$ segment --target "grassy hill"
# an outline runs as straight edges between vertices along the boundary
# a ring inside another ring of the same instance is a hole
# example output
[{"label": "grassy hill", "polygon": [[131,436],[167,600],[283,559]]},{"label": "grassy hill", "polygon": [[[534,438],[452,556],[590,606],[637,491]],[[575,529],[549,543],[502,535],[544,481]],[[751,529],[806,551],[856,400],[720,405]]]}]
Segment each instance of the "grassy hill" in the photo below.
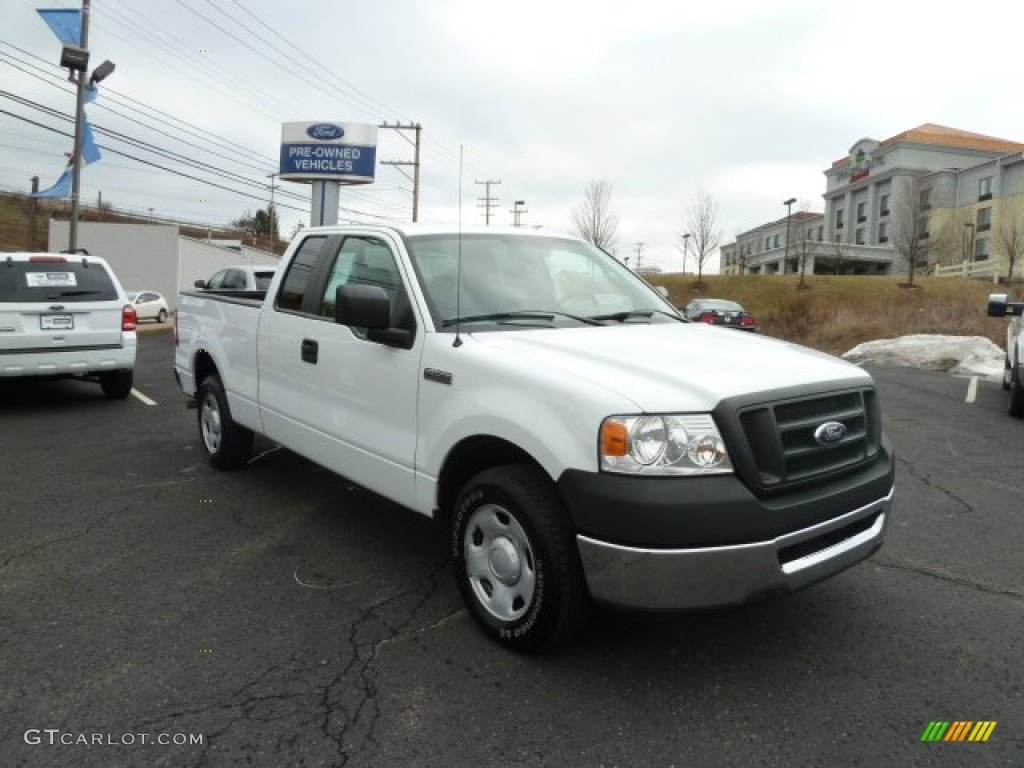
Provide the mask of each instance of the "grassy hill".
[{"label": "grassy hill", "polygon": [[1016,293],[1017,289],[994,285],[990,282],[961,278],[915,277],[915,288],[906,287],[906,276],[805,276],[806,289],[798,289],[799,276],[704,276],[704,286],[698,289],[693,275],[662,275],[651,278],[651,282],[667,287],[672,304],[680,306],[697,297],[727,298],[736,301],[757,316],[765,333],[839,355],[863,341],[922,333],[951,335],[984,336],[1003,346],[1006,320],[986,317],[986,300],[989,293],[1002,292]]},{"label": "grassy hill", "polygon": [[[1006,321],[986,317],[985,305],[988,294],[1007,290],[987,282],[958,278],[915,278],[916,288],[905,288],[906,275],[890,277],[814,276],[805,278],[807,290],[797,290],[798,276],[704,276],[704,287],[697,288],[694,276],[665,274],[650,278],[653,284],[666,286],[672,303],[680,307],[694,297],[706,296],[736,300],[757,316],[765,333],[839,355],[863,341],[921,333],[985,336],[1002,346]],[[31,201],[20,195],[0,195],[0,251],[31,250]],[[36,216],[36,249],[45,250],[49,215],[66,217],[66,202],[41,200]],[[82,220],[129,221],[149,221],[106,211],[83,207]],[[182,227],[183,234],[205,238],[206,229]],[[255,245],[270,250],[270,243],[259,241]],[[274,248],[280,254],[283,243]],[[232,236],[222,231],[218,236]]]}]

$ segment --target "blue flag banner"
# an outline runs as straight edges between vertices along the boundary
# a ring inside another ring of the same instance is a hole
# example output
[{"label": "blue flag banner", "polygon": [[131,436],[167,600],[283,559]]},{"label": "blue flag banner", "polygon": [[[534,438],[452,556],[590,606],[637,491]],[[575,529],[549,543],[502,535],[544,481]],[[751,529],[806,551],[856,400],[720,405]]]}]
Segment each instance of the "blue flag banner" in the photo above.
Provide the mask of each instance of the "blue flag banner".
[{"label": "blue flag banner", "polygon": [[82,159],[84,164],[89,164],[101,159],[101,153],[95,142],[92,126],[87,119],[83,119],[82,154]]},{"label": "blue flag banner", "polygon": [[55,184],[49,188],[35,193],[30,193],[29,197],[46,198],[61,198],[70,196],[72,185],[72,170],[69,166],[64,172]]},{"label": "blue flag banner", "polygon": [[37,12],[47,24],[63,45],[81,46],[81,11],[68,9],[37,9]]},{"label": "blue flag banner", "polygon": [[93,84],[91,85],[87,85],[84,91],[84,101],[86,104],[93,103],[98,99],[98,86]]}]

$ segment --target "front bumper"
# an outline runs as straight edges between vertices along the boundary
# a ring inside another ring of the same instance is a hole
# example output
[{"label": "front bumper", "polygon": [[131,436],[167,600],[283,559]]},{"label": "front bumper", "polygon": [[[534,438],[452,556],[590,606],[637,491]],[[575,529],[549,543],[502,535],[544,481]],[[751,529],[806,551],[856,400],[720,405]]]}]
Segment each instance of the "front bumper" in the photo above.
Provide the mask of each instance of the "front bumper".
[{"label": "front bumper", "polygon": [[887,530],[894,492],[891,487],[885,496],[839,517],[767,540],[751,543],[668,550],[624,546],[597,540],[581,534],[576,537],[591,596],[600,601],[634,608],[668,611],[732,605],[791,591],[827,578],[867,558],[881,546]]}]

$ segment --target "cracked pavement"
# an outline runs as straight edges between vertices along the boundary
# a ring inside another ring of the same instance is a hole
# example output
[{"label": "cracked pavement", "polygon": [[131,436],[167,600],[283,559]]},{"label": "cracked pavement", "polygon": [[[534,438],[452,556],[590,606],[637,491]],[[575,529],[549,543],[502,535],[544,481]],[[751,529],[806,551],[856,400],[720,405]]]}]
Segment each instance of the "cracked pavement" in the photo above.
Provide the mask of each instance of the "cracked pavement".
[{"label": "cracked pavement", "polygon": [[[734,610],[655,618],[598,609],[580,639],[555,655],[521,656],[500,649],[477,632],[450,577],[445,535],[433,525],[288,452],[261,444],[253,464],[237,472],[215,472],[200,457],[194,421],[170,377],[170,338],[159,333],[142,338],[136,386],[158,404],[104,402],[95,386],[71,382],[0,386],[0,681],[0,766],[735,766],[1024,766],[1024,567],[1024,515],[1018,509],[1024,424],[1006,417],[999,383],[983,383],[975,405],[962,402],[966,381],[932,372],[877,369],[885,418],[899,458],[896,505],[888,540],[874,559],[792,597]],[[998,725],[986,744],[921,744],[921,733],[935,719],[997,719]],[[139,744],[140,734],[201,734],[201,744]],[[60,744],[60,738],[98,735],[118,740],[135,733],[135,744]],[[27,744],[26,731],[39,733],[43,743]],[[57,744],[45,743],[45,729],[56,731]]]}]

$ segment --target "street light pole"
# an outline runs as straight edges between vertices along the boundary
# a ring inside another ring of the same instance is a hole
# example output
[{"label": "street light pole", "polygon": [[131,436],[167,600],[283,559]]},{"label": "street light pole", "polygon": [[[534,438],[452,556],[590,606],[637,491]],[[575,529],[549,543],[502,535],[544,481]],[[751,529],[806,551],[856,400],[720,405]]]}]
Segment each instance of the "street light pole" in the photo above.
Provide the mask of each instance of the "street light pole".
[{"label": "street light pole", "polygon": [[786,236],[784,250],[784,257],[783,274],[785,271],[788,266],[788,257],[790,237],[791,205],[796,202],[796,198],[789,198],[782,203],[787,207]]},{"label": "street light pole", "polygon": [[684,261],[684,265],[683,274],[686,275],[686,268],[688,260],[688,243],[692,233],[685,233],[681,235],[683,242]]},{"label": "street light pole", "polygon": [[[80,176],[82,161],[81,157],[84,126],[84,105],[86,81],[86,71],[78,71],[77,78],[76,111],[72,159],[72,179],[71,208],[69,226],[69,241],[68,250],[73,253],[77,247],[80,186]],[[88,51],[88,33],[90,13],[90,0],[82,0],[80,46],[84,51]]]}]

